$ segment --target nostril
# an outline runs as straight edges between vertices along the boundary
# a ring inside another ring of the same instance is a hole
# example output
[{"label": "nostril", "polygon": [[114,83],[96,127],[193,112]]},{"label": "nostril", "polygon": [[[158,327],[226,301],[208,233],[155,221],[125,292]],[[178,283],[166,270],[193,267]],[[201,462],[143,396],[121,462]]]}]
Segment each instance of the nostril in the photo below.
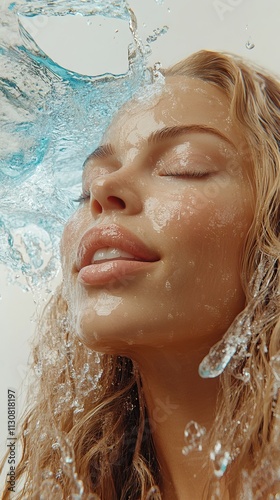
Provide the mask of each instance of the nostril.
[{"label": "nostril", "polygon": [[110,204],[116,208],[126,209],[126,205],[124,201],[120,198],[113,196],[109,196],[107,199]]},{"label": "nostril", "polygon": [[99,202],[95,199],[93,202],[92,206],[94,211],[98,214],[101,214],[102,212],[102,207]]}]

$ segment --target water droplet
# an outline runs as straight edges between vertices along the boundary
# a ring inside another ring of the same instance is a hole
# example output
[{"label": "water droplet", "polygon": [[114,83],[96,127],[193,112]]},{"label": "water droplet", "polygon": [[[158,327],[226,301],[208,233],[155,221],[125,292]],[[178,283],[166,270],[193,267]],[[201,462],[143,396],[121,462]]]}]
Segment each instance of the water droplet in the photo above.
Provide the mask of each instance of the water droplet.
[{"label": "water droplet", "polygon": [[171,283],[167,280],[165,284],[165,288],[168,290],[171,290]]},{"label": "water droplet", "polygon": [[41,433],[39,437],[40,442],[41,441],[44,441],[46,439],[47,435],[46,433]]},{"label": "water droplet", "polygon": [[156,486],[154,486],[150,488],[146,497],[146,500],[157,500],[161,499],[161,496],[159,488]]},{"label": "water droplet", "polygon": [[222,449],[221,441],[217,441],[214,448],[215,449],[210,452],[210,459],[212,460],[214,468],[214,475],[218,478],[222,477],[226,470],[229,463],[230,463],[231,459],[229,452]]},{"label": "water droplet", "polygon": [[146,40],[148,44],[157,40],[158,37],[165,34],[168,31],[169,27],[165,25],[160,29],[161,28],[154,29],[152,35],[148,36]]},{"label": "water droplet", "polygon": [[84,369],[83,370],[84,374],[88,373],[89,369],[89,364],[87,363],[84,364]]},{"label": "water droplet", "polygon": [[238,379],[244,381],[242,382],[246,383],[246,384],[250,382],[251,376],[249,371],[245,369],[243,369],[241,373],[237,374],[236,372],[234,376]]},{"label": "water droplet", "polygon": [[250,381],[251,376],[249,371],[245,370],[243,370],[243,380],[246,384],[247,383]]},{"label": "water droplet", "polygon": [[53,475],[52,471],[48,470],[43,470],[42,473],[42,477],[43,479],[47,479],[53,476]]},{"label": "water droplet", "polygon": [[255,46],[255,45],[252,41],[251,37],[250,36],[245,45],[245,46],[248,50],[252,50]]},{"label": "water droplet", "polygon": [[57,479],[61,478],[63,474],[63,472],[61,468],[59,469],[58,469],[55,475]]},{"label": "water droplet", "polygon": [[206,432],[206,429],[198,424],[198,423],[194,421],[190,421],[186,426],[184,431],[185,445],[182,451],[183,454],[186,455],[190,452],[196,449],[196,450],[201,451],[202,449],[202,439]]},{"label": "water droplet", "polygon": [[126,410],[130,412],[131,411],[135,408],[135,405],[130,401],[126,401],[125,405],[126,409]]}]

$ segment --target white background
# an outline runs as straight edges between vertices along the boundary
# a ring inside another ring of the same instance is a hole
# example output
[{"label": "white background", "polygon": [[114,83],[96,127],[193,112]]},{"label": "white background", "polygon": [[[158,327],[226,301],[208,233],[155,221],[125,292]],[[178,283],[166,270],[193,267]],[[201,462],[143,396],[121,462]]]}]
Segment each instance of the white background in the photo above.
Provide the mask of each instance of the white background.
[{"label": "white background", "polygon": [[[167,0],[163,1],[149,0],[130,0],[130,4],[137,16],[139,33],[143,41],[157,29],[166,25],[170,28],[167,33],[151,44],[152,52],[150,64],[160,61],[164,67],[173,63],[200,49],[224,50],[244,55],[280,75],[280,31],[279,27],[280,13],[280,0],[226,0],[222,1],[204,0]],[[89,74],[99,74],[105,72],[121,73],[127,69],[127,45],[130,40],[128,28],[116,20],[100,25],[93,21],[89,26],[80,15],[70,19],[34,20],[28,29],[44,50],[57,62],[70,69]],[[17,286],[7,286],[4,267],[0,267],[0,293],[2,297],[0,303],[1,332],[0,373],[0,456],[4,452],[7,424],[7,387],[16,387],[19,396],[22,391],[20,387],[26,372],[26,367],[29,350],[29,342],[34,329],[34,324],[30,319],[34,313],[35,307],[32,295],[21,291]],[[248,41],[256,46],[250,50],[245,46]]]}]

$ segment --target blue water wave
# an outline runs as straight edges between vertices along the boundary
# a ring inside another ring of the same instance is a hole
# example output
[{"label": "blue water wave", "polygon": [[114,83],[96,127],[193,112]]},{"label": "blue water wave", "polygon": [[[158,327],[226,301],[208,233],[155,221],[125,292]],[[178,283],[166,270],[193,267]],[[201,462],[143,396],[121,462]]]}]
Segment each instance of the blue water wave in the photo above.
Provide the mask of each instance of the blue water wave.
[{"label": "blue water wave", "polygon": [[[136,35],[135,20],[125,1],[93,1],[85,3],[81,1],[26,1],[8,2],[4,0],[1,7],[0,38],[0,102],[1,106],[0,133],[0,261],[13,271],[13,276],[27,288],[45,286],[56,274],[59,268],[59,241],[64,224],[74,210],[72,199],[79,194],[83,161],[98,144],[113,115],[133,95],[146,79],[146,67],[145,54]],[[78,13],[85,15],[99,15],[124,19],[129,23],[134,42],[129,48],[129,69],[126,74],[115,76],[109,73],[93,76],[81,75],[58,65],[43,52],[22,24],[23,16],[52,15],[74,15]]]}]

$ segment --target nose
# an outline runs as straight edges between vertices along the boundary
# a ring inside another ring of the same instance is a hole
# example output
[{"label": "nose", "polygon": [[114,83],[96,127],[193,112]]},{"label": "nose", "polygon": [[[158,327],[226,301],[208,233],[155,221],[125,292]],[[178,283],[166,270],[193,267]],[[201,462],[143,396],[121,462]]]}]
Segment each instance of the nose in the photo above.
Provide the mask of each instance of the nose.
[{"label": "nose", "polygon": [[136,187],[136,184],[127,171],[125,174],[120,175],[118,171],[113,173],[109,173],[99,177],[92,181],[90,188],[91,200],[91,210],[94,217],[107,212],[120,212],[126,215],[134,215],[141,212],[142,206],[141,196]]}]

